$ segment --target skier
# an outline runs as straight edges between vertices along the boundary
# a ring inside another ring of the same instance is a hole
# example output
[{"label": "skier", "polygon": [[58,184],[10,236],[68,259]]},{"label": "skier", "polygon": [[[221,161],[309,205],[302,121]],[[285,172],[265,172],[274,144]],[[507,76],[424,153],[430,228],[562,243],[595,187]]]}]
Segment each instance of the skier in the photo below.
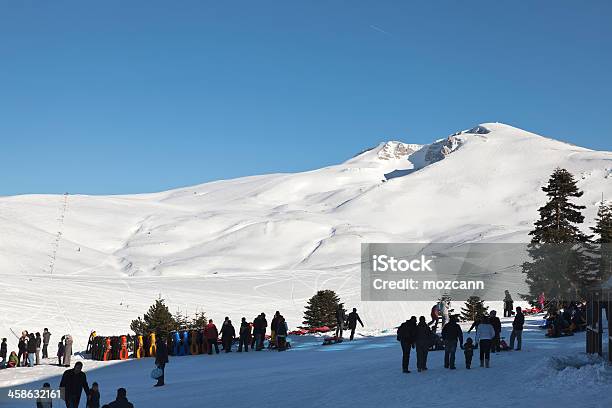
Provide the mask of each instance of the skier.
[{"label": "skier", "polygon": [[86,408],[100,408],[100,396],[99,387],[97,382],[93,382],[88,397]]},{"label": "skier", "polygon": [[463,347],[465,360],[466,369],[470,369],[473,356],[474,345],[471,337],[468,337]]},{"label": "skier", "polygon": [[346,320],[345,315],[345,311],[343,305],[343,303],[339,303],[336,312],[336,335],[337,341],[342,341],[343,337],[343,332],[345,320]]},{"label": "skier", "polygon": [[235,336],[235,329],[230,320],[228,319],[223,325],[221,331],[221,336],[223,348],[227,354],[228,353],[231,352],[231,348],[232,342]]},{"label": "skier", "polygon": [[512,316],[513,306],[513,300],[508,290],[505,290],[504,305],[504,317],[510,317]]},{"label": "skier", "polygon": [[115,401],[112,402],[107,405],[108,408],[134,408],[133,404],[127,400],[127,392],[125,388],[119,388],[117,391],[117,395]]},{"label": "skier", "polygon": [[360,323],[363,328],[364,326],[357,312],[357,308],[353,308],[352,312],[348,314],[348,327],[350,330],[350,340],[353,340],[357,323],[358,322]]},{"label": "skier", "polygon": [[251,334],[251,325],[247,322],[245,317],[242,317],[241,323],[239,331],[239,345],[238,352],[242,352],[243,345],[246,353],[248,351]]},{"label": "skier", "polygon": [[418,372],[427,371],[427,361],[428,351],[432,344],[432,332],[427,324],[424,316],[420,316],[418,324],[416,328],[416,333],[415,340],[417,356],[417,366]]},{"label": "skier", "polygon": [[2,338],[2,341],[0,345],[0,358],[2,362],[2,365],[5,365],[7,356],[7,340],[6,338]]},{"label": "skier", "polygon": [[444,368],[455,369],[455,357],[458,341],[461,348],[463,348],[463,334],[461,328],[457,322],[455,317],[451,317],[450,322],[443,327],[441,334],[441,336],[444,341],[444,348],[445,352],[444,361]]},{"label": "skier", "polygon": [[489,318],[485,316],[481,322],[478,326],[476,330],[476,340],[479,344],[480,352],[480,367],[484,367],[489,368],[490,364],[490,354],[492,341],[495,336],[495,331],[493,327],[490,323]]},{"label": "skier", "polygon": [[492,338],[491,351],[493,353],[501,351],[500,346],[501,327],[501,323],[500,319],[496,315],[496,310],[491,310],[489,317],[489,323],[493,326],[495,333],[493,340]]},{"label": "skier", "polygon": [[417,321],[415,316],[413,316],[400,325],[397,331],[397,339],[400,343],[402,350],[402,371],[405,373],[410,373],[409,368],[410,353],[411,349],[415,347],[416,331],[417,325]]},{"label": "skier", "polygon": [[49,328],[44,328],[42,336],[43,342],[42,354],[42,358],[44,359],[48,358],[48,347],[50,340],[51,334],[48,329]]},{"label": "skier", "polygon": [[214,324],[212,319],[210,319],[208,324],[206,325],[204,334],[208,344],[208,354],[212,356],[213,345],[215,350],[216,354],[219,354],[219,350],[217,342],[218,338],[218,330]]},{"label": "skier", "polygon": [[35,341],[36,346],[35,357],[35,364],[38,365],[40,364],[40,356],[42,341],[41,335],[38,331],[36,334]]},{"label": "skier", "polygon": [[28,367],[33,367],[35,362],[36,350],[36,342],[35,333],[30,333],[29,336],[27,344],[27,363]]},{"label": "skier", "polygon": [[168,349],[166,343],[163,339],[161,333],[157,333],[156,348],[156,354],[155,363],[156,367],[162,371],[161,377],[158,377],[157,382],[154,386],[157,387],[165,385],[165,366],[169,361],[168,353]]},{"label": "skier", "polygon": [[287,344],[286,340],[288,332],[288,327],[286,322],[283,316],[279,314],[276,331],[277,345],[276,343],[278,351],[283,351],[287,349]]},{"label": "skier", "polygon": [[522,333],[525,319],[522,311],[521,307],[516,307],[516,314],[512,326],[513,327],[510,338],[510,348],[513,349],[514,347],[515,338],[517,341],[517,346],[516,351],[520,351],[522,346]]},{"label": "skier", "polygon": [[64,366],[69,367],[71,362],[72,350],[73,340],[71,335],[66,333],[64,341],[65,346],[64,355]]},{"label": "skier", "polygon": [[66,370],[63,374],[59,387],[64,389],[64,399],[67,408],[78,408],[82,391],[85,391],[85,395],[89,395],[89,387],[87,382],[86,375],[82,370],[82,362],[79,361],[75,363],[74,368]]},{"label": "skier", "polygon": [[58,342],[58,352],[57,350],[58,364],[60,366],[62,366],[63,361],[65,354],[65,348],[63,340],[64,340],[64,337],[62,337],[60,342]]}]

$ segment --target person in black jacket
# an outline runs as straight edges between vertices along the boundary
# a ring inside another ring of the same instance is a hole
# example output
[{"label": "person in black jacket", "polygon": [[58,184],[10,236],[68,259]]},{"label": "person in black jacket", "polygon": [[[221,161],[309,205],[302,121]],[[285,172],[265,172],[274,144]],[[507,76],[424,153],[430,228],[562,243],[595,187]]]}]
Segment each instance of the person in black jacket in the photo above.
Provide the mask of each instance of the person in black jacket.
[{"label": "person in black jacket", "polygon": [[0,358],[2,361],[2,363],[6,363],[7,351],[7,340],[6,338],[2,338],[2,341],[0,345]]},{"label": "person in black jacket", "polygon": [[489,315],[489,323],[492,325],[495,332],[495,336],[491,342],[491,353],[499,352],[501,351],[500,346],[501,325],[501,321],[496,315],[496,311],[492,310]]},{"label": "person in black jacket", "polygon": [[259,351],[263,350],[264,346],[264,341],[265,337],[266,329],[268,325],[265,317],[265,313],[261,313],[253,322],[254,326],[253,331],[256,341],[256,345],[255,351]]},{"label": "person in black jacket", "polygon": [[26,366],[27,364],[27,344],[28,338],[24,331],[19,339],[18,344],[18,353],[19,365],[22,366]]},{"label": "person in black jacket", "polygon": [[32,367],[35,365],[36,345],[36,339],[34,333],[31,333],[28,340],[26,349],[27,351],[27,355],[28,367]]},{"label": "person in black jacket", "polygon": [[251,334],[251,325],[247,322],[245,317],[242,317],[241,323],[239,331],[239,343],[238,352],[242,352],[243,345],[246,353],[248,351]]},{"label": "person in black jacket", "polygon": [[508,290],[505,290],[505,295],[503,303],[504,303],[504,312],[503,316],[506,317],[511,317],[513,309],[513,300]]},{"label": "person in black jacket", "polygon": [[417,355],[417,366],[418,372],[421,372],[427,370],[427,361],[428,351],[432,344],[432,332],[427,324],[424,316],[420,316],[418,324],[416,328],[415,342]]},{"label": "person in black jacket", "polygon": [[359,316],[356,308],[353,308],[352,312],[350,313],[349,314],[347,319],[348,323],[348,327],[350,330],[350,340],[353,340],[357,323],[358,322],[360,323],[363,328],[365,326],[364,325]]},{"label": "person in black jacket", "polygon": [[164,385],[165,375],[165,365],[169,362],[168,353],[168,349],[166,343],[159,332],[156,337],[157,337],[156,344],[156,354],[155,365],[162,371],[162,375],[158,378],[158,382],[154,386],[156,387]]},{"label": "person in black jacket", "polygon": [[397,331],[397,340],[400,342],[402,350],[402,371],[405,373],[410,373],[409,368],[410,353],[411,349],[415,347],[415,343],[417,323],[415,315],[411,317],[411,318],[400,325]]},{"label": "person in black jacket", "polygon": [[64,389],[64,400],[67,408],[78,408],[82,392],[84,390],[86,397],[90,392],[85,373],[82,370],[82,363],[79,361],[75,363],[74,368],[66,370],[63,374],[59,387]]},{"label": "person in black jacket", "polygon": [[221,338],[224,351],[227,353],[231,352],[232,342],[235,336],[235,329],[230,319],[228,319],[223,325],[221,331]]},{"label": "person in black jacket", "polygon": [[345,311],[343,305],[343,303],[339,303],[336,310],[336,330],[335,334],[338,341],[342,341],[345,321]]},{"label": "person in black jacket", "polygon": [[444,341],[444,348],[445,352],[444,361],[444,368],[455,369],[455,356],[457,348],[457,342],[459,342],[460,347],[463,347],[463,334],[461,328],[457,322],[457,318],[453,316],[448,324],[443,327],[441,334],[441,336]]},{"label": "person in black jacket", "polygon": [[512,324],[513,327],[510,338],[510,348],[514,350],[514,346],[515,338],[517,341],[517,346],[516,351],[520,351],[522,346],[522,333],[525,319],[521,307],[516,307],[516,314],[514,320]]},{"label": "person in black jacket", "polygon": [[49,328],[44,328],[42,336],[43,341],[42,354],[42,358],[44,359],[48,358],[48,347],[50,340],[51,334],[48,329]]},{"label": "person in black jacket", "polygon": [[117,391],[117,395],[115,401],[112,402],[107,405],[105,405],[105,407],[112,408],[134,408],[133,404],[127,400],[127,392],[125,388],[119,388]]}]

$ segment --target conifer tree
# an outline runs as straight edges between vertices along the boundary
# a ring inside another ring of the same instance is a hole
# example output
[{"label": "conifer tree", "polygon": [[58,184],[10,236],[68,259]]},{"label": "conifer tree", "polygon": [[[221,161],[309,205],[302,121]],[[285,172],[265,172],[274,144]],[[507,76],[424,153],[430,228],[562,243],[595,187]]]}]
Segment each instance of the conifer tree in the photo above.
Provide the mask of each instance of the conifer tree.
[{"label": "conifer tree", "polygon": [[191,330],[200,330],[204,328],[208,322],[207,323],[207,318],[204,312],[196,312],[195,315],[188,324],[188,329]]},{"label": "conifer tree", "polygon": [[149,310],[144,315],[142,319],[139,317],[131,322],[130,328],[138,335],[147,335],[150,333],[159,333],[164,336],[165,336],[171,331],[175,329],[177,324],[165,303],[164,304],[164,299],[157,299],[154,304],[150,306]]},{"label": "conifer tree", "polygon": [[542,187],[548,198],[547,203],[539,209],[540,217],[533,230],[529,234],[533,237],[527,249],[532,261],[526,262],[522,265],[529,288],[529,294],[522,294],[523,298],[533,303],[539,294],[544,292],[548,299],[554,299],[558,304],[564,301],[575,300],[581,297],[590,283],[595,279],[593,259],[590,252],[592,248],[589,244],[590,236],[581,232],[577,225],[584,222],[584,217],[581,213],[585,206],[575,204],[569,200],[582,197],[583,192],[579,190],[573,177],[567,170],[557,168],[550,177],[547,186]]},{"label": "conifer tree", "polygon": [[484,305],[484,301],[477,296],[470,296],[465,303],[465,306],[461,310],[461,319],[464,321],[474,321],[478,317],[485,316],[488,312],[488,307]]},{"label": "conifer tree", "polygon": [[590,229],[595,233],[595,241],[598,245],[598,249],[600,256],[599,268],[600,272],[600,277],[602,281],[607,281],[612,275],[612,202],[606,203],[602,202],[598,210],[597,216],[595,220],[596,225]]},{"label": "conifer tree", "polygon": [[327,326],[331,329],[336,328],[336,311],[339,304],[340,300],[334,291],[330,290],[323,290],[317,292],[308,302],[305,308],[303,325],[307,328],[311,328]]}]

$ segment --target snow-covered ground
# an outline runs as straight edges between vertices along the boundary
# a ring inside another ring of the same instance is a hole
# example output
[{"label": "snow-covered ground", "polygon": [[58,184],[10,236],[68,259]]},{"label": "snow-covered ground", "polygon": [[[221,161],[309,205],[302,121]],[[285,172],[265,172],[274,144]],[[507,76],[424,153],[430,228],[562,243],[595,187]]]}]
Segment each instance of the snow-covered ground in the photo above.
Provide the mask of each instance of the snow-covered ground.
[{"label": "snow-covered ground", "polygon": [[[545,338],[538,318],[527,318],[522,352],[505,352],[493,355],[490,369],[478,367],[477,350],[472,370],[465,370],[462,350],[457,353],[457,371],[443,369],[443,352],[429,352],[428,372],[416,373],[416,358],[413,350],[410,367],[414,371],[408,375],[401,372],[401,350],[394,336],[359,337],[354,341],[332,346],[321,347],[321,338],[309,336],[290,339],[295,347],[284,353],[264,351],[260,352],[174,357],[167,367],[167,387],[155,388],[149,374],[154,365],[152,359],[105,363],[84,360],[88,380],[100,383],[103,403],[112,400],[118,386],[127,387],[129,399],[138,407],[152,407],[240,406],[247,403],[267,407],[307,406],[364,407],[501,407],[594,407],[607,408],[612,406],[612,367],[584,354],[584,333],[557,339]],[[63,368],[47,365],[35,367],[0,370],[0,395],[6,395],[9,389],[35,389],[47,380],[56,388]],[[0,407],[34,406],[31,402],[8,401],[0,398]],[[504,318],[503,337],[509,338],[510,322]]]}]

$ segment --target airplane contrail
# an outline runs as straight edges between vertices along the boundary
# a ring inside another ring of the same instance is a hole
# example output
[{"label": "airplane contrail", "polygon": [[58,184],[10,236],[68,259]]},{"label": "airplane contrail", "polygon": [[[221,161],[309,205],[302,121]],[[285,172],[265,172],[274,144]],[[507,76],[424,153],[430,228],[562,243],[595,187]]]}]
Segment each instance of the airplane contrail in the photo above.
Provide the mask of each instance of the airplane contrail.
[{"label": "airplane contrail", "polygon": [[386,31],[379,27],[375,25],[370,25],[369,27],[374,30],[387,35],[392,35],[391,33]]}]

